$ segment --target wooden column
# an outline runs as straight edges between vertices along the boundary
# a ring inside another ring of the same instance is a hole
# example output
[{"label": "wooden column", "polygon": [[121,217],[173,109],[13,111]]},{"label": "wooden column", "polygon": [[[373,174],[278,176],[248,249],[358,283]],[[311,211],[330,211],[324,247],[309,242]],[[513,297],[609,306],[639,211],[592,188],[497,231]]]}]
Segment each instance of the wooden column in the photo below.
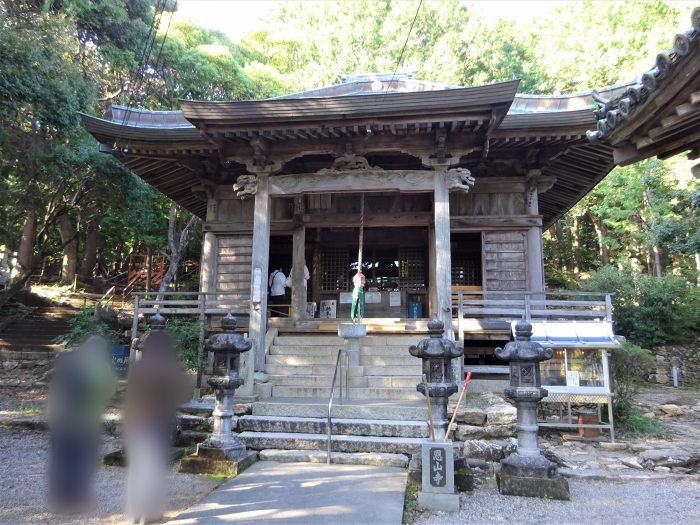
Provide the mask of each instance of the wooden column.
[{"label": "wooden column", "polygon": [[218,240],[216,234],[212,232],[205,232],[202,249],[200,271],[200,291],[205,292],[212,292],[216,291],[216,287]]},{"label": "wooden column", "polygon": [[299,226],[293,232],[292,281],[292,296],[291,300],[293,320],[300,321],[304,319],[306,314],[306,307],[307,291],[305,287],[304,273],[305,263],[305,226]]},{"label": "wooden column", "polygon": [[[255,195],[254,210],[253,237],[251,273],[251,298],[249,332],[249,336],[253,344],[252,348],[247,354],[252,354],[255,371],[265,371],[265,338],[267,327],[267,283],[269,271],[270,227],[270,199],[268,189],[269,182],[267,173],[258,173],[257,178],[257,191]],[[245,373],[253,375],[253,367],[249,366]],[[260,295],[256,298],[256,291]]]},{"label": "wooden column", "polygon": [[428,299],[429,303],[428,308],[428,316],[432,318],[438,318],[437,299],[436,292],[437,288],[436,283],[436,261],[435,238],[435,230],[434,225],[431,224],[428,229],[428,244],[429,266],[429,283],[428,290],[429,294]]},{"label": "wooden column", "polygon": [[444,322],[446,338],[453,339],[451,307],[451,260],[450,227],[449,194],[446,178],[446,169],[440,168],[435,171],[434,202],[434,225],[435,275],[435,283],[436,317]]},{"label": "wooden column", "polygon": [[[533,226],[528,229],[527,234],[527,257],[528,265],[527,269],[528,283],[528,290],[537,292],[544,291],[545,287],[544,280],[543,253],[542,248],[542,234],[541,227],[537,226]],[[536,187],[530,191],[526,193],[526,201],[528,205],[527,211],[529,215],[538,216],[538,193]]]}]

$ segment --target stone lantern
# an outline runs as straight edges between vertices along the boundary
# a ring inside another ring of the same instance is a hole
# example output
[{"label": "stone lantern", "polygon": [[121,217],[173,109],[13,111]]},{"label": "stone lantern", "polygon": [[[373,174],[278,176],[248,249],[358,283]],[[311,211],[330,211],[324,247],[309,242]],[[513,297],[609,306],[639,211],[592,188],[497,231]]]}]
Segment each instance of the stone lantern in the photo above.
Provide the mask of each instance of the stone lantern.
[{"label": "stone lantern", "polygon": [[515,401],[517,412],[517,421],[518,447],[517,452],[502,460],[498,483],[501,494],[566,500],[570,499],[568,483],[557,471],[557,465],[543,456],[538,446],[537,404],[548,393],[542,388],[539,363],[552,357],[553,353],[552,349],[542,347],[539,343],[531,341],[532,324],[522,319],[515,325],[515,340],[506,344],[504,348],[496,348],[495,353],[498,358],[510,363],[510,384],[504,390],[506,397]]},{"label": "stone lantern", "polygon": [[444,440],[448,425],[447,406],[449,397],[458,390],[452,367],[452,360],[462,356],[463,352],[453,341],[443,338],[444,325],[442,321],[434,319],[428,322],[430,337],[422,340],[416,345],[408,348],[411,355],[422,359],[423,382],[417,385],[417,390],[427,396],[429,394],[430,405],[436,440]]},{"label": "stone lantern", "polygon": [[206,382],[215,389],[215,404],[213,414],[213,431],[209,438],[198,446],[196,454],[183,459],[181,463],[181,471],[195,473],[210,472],[236,475],[255,462],[255,453],[247,450],[245,446],[233,432],[233,397],[236,389],[245,383],[239,374],[241,353],[249,351],[252,347],[252,342],[235,332],[236,320],[230,313],[221,320],[222,331],[209,337],[204,343],[205,349],[214,353],[213,375]]}]

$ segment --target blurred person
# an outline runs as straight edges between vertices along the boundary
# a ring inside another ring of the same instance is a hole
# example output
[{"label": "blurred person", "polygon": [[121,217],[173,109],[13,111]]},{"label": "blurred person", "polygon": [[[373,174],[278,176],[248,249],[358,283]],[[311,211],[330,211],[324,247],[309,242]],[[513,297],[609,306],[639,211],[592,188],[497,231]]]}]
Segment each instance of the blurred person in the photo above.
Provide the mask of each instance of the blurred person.
[{"label": "blurred person", "polygon": [[[270,305],[281,305],[285,303],[285,286],[287,278],[283,272],[281,266],[271,272],[268,282],[269,292],[269,301]],[[272,311],[271,317],[276,317],[280,316],[279,309]]]},{"label": "blurred person", "polygon": [[49,473],[49,503],[56,512],[80,513],[88,510],[92,504],[91,482],[99,465],[100,451],[101,417],[115,391],[116,380],[111,363],[111,344],[102,336],[90,336],[75,350],[60,354],[57,358],[50,387],[48,403],[50,434]]},{"label": "blurred person", "polygon": [[151,331],[144,340],[140,359],[131,365],[128,382],[125,407],[125,444],[128,470],[127,481],[127,513],[135,523],[151,523],[161,520],[167,505],[165,487],[170,447],[176,426],[176,409],[179,404],[187,400],[188,392],[186,376],[182,371],[176,357],[174,340],[165,331]]}]

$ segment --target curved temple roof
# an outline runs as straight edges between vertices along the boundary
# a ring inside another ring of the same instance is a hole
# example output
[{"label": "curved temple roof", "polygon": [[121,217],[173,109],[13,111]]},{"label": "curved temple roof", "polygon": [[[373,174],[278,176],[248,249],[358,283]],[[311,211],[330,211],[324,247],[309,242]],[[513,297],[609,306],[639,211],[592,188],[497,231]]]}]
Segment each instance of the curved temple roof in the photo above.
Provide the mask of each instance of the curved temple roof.
[{"label": "curved temple roof", "polygon": [[690,29],[676,35],[673,40],[673,48],[657,54],[653,66],[622,92],[614,95],[600,93],[596,98],[599,108],[596,114],[598,119],[596,127],[586,134],[592,143],[604,142],[615,147],[614,156],[617,164],[629,164],[653,156],[665,158],[690,149],[697,149],[700,145],[700,48],[700,5],[692,11]]}]

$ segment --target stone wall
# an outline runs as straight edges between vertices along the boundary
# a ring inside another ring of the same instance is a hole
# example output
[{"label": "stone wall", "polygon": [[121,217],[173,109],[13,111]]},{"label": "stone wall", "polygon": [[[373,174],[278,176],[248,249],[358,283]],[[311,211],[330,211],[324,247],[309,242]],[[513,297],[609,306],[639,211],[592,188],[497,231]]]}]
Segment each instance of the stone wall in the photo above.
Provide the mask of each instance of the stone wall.
[{"label": "stone wall", "polygon": [[700,383],[700,338],[695,341],[681,345],[670,345],[657,347],[653,350],[656,360],[656,371],[651,378],[658,383],[672,385],[673,381],[672,368],[674,365],[680,367],[680,383],[686,385]]}]

